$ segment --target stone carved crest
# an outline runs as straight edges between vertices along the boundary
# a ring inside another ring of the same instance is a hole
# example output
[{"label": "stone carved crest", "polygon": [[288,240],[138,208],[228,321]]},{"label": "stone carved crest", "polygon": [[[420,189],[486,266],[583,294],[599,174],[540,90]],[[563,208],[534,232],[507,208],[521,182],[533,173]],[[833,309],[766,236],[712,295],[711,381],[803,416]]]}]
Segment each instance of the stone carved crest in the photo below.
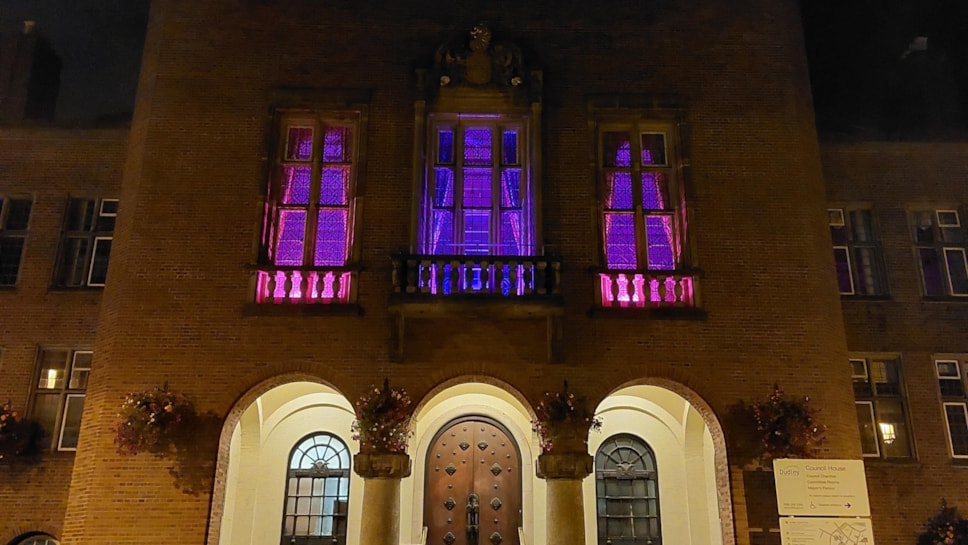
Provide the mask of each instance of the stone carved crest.
[{"label": "stone carved crest", "polygon": [[432,86],[436,83],[441,88],[463,87],[486,88],[509,88],[518,89],[536,86],[536,81],[540,81],[540,75],[533,74],[525,68],[519,47],[513,43],[493,40],[491,28],[483,24],[478,24],[471,30],[466,38],[458,39],[440,46],[435,55],[434,79],[427,83]]}]

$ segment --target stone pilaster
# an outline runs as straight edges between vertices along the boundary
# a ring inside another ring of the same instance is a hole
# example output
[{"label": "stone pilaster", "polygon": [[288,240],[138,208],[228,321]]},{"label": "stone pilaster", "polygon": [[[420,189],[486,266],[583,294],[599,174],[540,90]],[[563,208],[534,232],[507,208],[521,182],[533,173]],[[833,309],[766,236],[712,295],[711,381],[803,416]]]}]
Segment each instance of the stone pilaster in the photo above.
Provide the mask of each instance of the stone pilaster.
[{"label": "stone pilaster", "polygon": [[411,460],[407,454],[395,453],[361,453],[354,456],[354,471],[364,479],[364,486],[360,542],[369,545],[399,545],[400,493],[401,480],[411,474]]},{"label": "stone pilaster", "polygon": [[586,452],[561,452],[543,454],[538,457],[537,476],[547,481],[546,515],[547,527],[547,543],[557,545],[585,545],[584,511],[582,485],[582,480],[593,472],[593,458]]}]

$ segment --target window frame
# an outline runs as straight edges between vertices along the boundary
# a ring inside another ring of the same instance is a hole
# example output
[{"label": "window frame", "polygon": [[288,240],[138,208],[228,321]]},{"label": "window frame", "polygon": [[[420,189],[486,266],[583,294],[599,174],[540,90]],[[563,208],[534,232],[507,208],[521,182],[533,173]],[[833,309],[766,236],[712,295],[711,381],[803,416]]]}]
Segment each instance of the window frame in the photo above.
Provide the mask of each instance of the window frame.
[{"label": "window frame", "polygon": [[[968,300],[968,232],[961,218],[965,211],[963,207],[950,206],[919,207],[909,210],[908,219],[915,261],[917,265],[923,298],[942,298],[957,300]],[[936,263],[932,264],[941,281],[943,293],[929,293],[928,276],[925,271],[926,265],[926,253],[933,253]],[[965,277],[959,281],[963,287],[956,286],[953,278],[949,254],[960,254],[961,270]],[[953,215],[954,223],[942,221],[942,215]],[[930,233],[930,240],[920,240],[925,232]],[[924,223],[925,218],[931,220],[929,225]],[[956,292],[956,287],[962,290]]]},{"label": "window frame", "polygon": [[[935,370],[935,375],[938,381],[938,388],[945,431],[948,453],[952,458],[964,460],[968,459],[968,448],[961,454],[956,454],[952,433],[952,423],[949,418],[948,407],[961,407],[965,420],[965,427],[963,434],[968,436],[968,386],[966,374],[968,370],[968,356],[962,355],[951,355],[945,354],[932,357]],[[940,369],[940,364],[954,364],[958,376],[942,376]],[[958,392],[954,393],[942,386],[945,381],[958,382]]]},{"label": "window frame", "polygon": [[[848,204],[832,203],[827,207],[828,223],[836,267],[839,262],[837,258],[838,250],[844,254],[850,286],[846,292],[840,284],[840,276],[838,271],[838,289],[842,297],[859,298],[875,298],[886,297],[890,293],[888,283],[882,242],[879,235],[879,227],[876,214],[872,206],[865,204]],[[859,240],[857,236],[857,222],[854,214],[865,214],[869,215],[868,240]],[[860,284],[858,275],[869,276],[868,281],[872,287],[869,293],[863,293],[858,290]],[[862,266],[857,254],[862,251],[868,251],[870,263]],[[834,228],[843,229],[843,237],[835,237]],[[840,222],[833,221],[833,213],[838,213]]]},{"label": "window frame", "polygon": [[[656,272],[662,274],[682,269],[687,258],[686,245],[686,225],[683,209],[685,205],[679,165],[679,137],[674,120],[664,120],[642,119],[631,116],[627,119],[608,118],[598,123],[596,133],[597,158],[596,162],[600,228],[600,240],[599,249],[601,261],[605,270],[633,270],[639,272]],[[608,266],[607,251],[606,215],[620,212],[629,213],[628,209],[612,208],[607,207],[607,175],[620,172],[628,172],[631,180],[634,235],[636,266],[632,269]],[[646,217],[668,217],[672,226],[670,242],[673,264],[672,268],[656,268],[650,261]],[[665,173],[667,177],[666,196],[670,202],[663,208],[646,208],[641,179],[646,172]],[[605,166],[605,134],[627,132],[630,142],[630,166]],[[642,135],[661,135],[664,141],[664,161],[660,164],[642,164]]]},{"label": "window frame", "polygon": [[[539,236],[538,190],[534,176],[532,116],[516,111],[498,111],[483,107],[479,113],[435,111],[426,115],[426,160],[422,167],[424,174],[418,195],[419,211],[416,216],[417,252],[428,255],[534,256],[543,254]],[[490,168],[490,205],[476,206],[464,203],[465,170]],[[466,130],[485,128],[491,130],[491,163],[478,165],[466,162],[463,151]],[[468,250],[467,233],[465,226],[466,211],[485,210],[489,213],[487,249],[483,252]],[[502,234],[502,213],[520,209],[522,238],[516,244],[519,248],[517,253],[499,251],[504,244]],[[437,251],[438,244],[433,238],[434,212],[451,210],[452,251],[446,252]],[[518,194],[519,206],[505,206],[502,201],[503,173],[512,170],[519,171]],[[436,204],[437,172],[442,169],[452,170],[451,206]],[[504,134],[507,129],[517,129],[515,162],[506,163]],[[448,128],[452,134],[452,161],[442,161],[440,148],[440,133]]]},{"label": "window frame", "polygon": [[[851,355],[848,361],[851,366],[851,376],[854,393],[855,408],[864,405],[869,407],[870,421],[876,443],[876,453],[863,452],[864,442],[863,427],[858,419],[858,424],[862,446],[862,454],[863,458],[880,459],[903,460],[916,458],[916,449],[905,385],[901,357],[897,355]],[[892,424],[879,422],[878,415],[887,410],[879,408],[880,403],[887,404],[894,401],[900,407],[901,421],[897,422],[903,429],[908,451],[906,455],[888,455],[886,446],[890,446],[897,437],[898,429],[894,427],[895,438],[885,438],[885,427]],[[875,381],[871,367],[874,362],[885,363],[885,374],[890,372],[886,366],[890,363],[894,365],[898,383]],[[897,393],[879,390],[877,384],[891,384],[896,387]],[[864,375],[859,375],[853,370],[856,362],[864,362]],[[864,384],[865,392],[858,392],[858,383]]]},{"label": "window frame", "polygon": [[[2,272],[3,264],[0,260],[0,287],[14,287],[19,284],[21,271],[25,255],[31,220],[33,215],[35,200],[32,195],[24,194],[14,194],[8,195],[0,194],[0,259],[2,259],[2,249],[5,242],[17,239],[21,240],[18,256],[16,260],[16,270],[13,275],[13,282],[4,282]],[[10,228],[9,221],[12,213],[11,209],[14,202],[22,202],[29,201],[26,213],[26,218],[22,228]]]},{"label": "window frame", "polygon": [[[49,436],[50,444],[44,449],[54,452],[72,452],[77,450],[77,445],[65,447],[64,438],[66,430],[77,428],[77,440],[79,434],[90,374],[93,367],[93,351],[89,349],[74,349],[55,347],[42,347],[38,348],[30,396],[30,416],[37,420],[38,399],[42,397],[57,397],[57,409],[53,416],[52,429],[43,429]],[[65,353],[64,377],[42,379],[43,364],[48,361],[44,354]],[[75,421],[68,422],[72,400],[81,399],[79,412]],[[75,372],[85,373],[82,386],[74,387]],[[78,356],[89,355],[88,366],[78,366]],[[49,387],[41,388],[42,380],[55,381],[62,380],[63,384],[59,387],[56,381]]]},{"label": "window frame", "polygon": [[[364,193],[369,91],[353,90],[300,90],[274,89],[270,93],[269,161],[263,192],[264,202],[261,212],[261,229],[258,260],[253,285],[255,306],[286,303],[316,306],[320,308],[351,307],[356,305],[361,253],[360,234],[362,227],[360,203]],[[316,265],[319,212],[332,207],[346,210],[344,259],[340,265]],[[289,209],[305,209],[301,265],[279,265],[275,254],[278,250],[278,228],[280,212]],[[347,204],[334,207],[322,202],[319,191],[323,164],[345,165],[349,173],[345,196]],[[305,206],[283,202],[280,195],[283,181],[283,168],[287,166],[310,166],[309,201]],[[322,154],[326,126],[351,127],[349,162],[326,161]],[[300,126],[313,127],[312,153],[308,161],[286,158],[288,130]]]},{"label": "window frame", "polygon": [[[280,539],[282,545],[294,544],[299,545],[322,544],[324,539],[327,544],[345,545],[347,539],[349,524],[349,512],[353,457],[345,441],[335,433],[324,431],[318,431],[307,435],[295,442],[287,458],[286,481],[283,497],[282,516],[280,527]],[[309,507],[312,508],[314,498],[335,498],[337,508],[340,501],[345,507],[345,511],[341,513],[335,507],[331,515],[333,532],[329,535],[321,534],[305,534],[287,533],[287,518],[293,516],[293,529],[297,526],[297,517],[304,516],[325,518],[323,500],[319,502],[321,513],[317,515],[310,514],[306,515],[290,514],[290,500],[293,500],[293,510],[297,508],[300,497],[305,497],[297,491],[294,496],[290,494],[292,481],[308,477],[312,479],[323,479],[322,494],[316,495],[315,482],[311,488]],[[329,438],[324,447],[330,447],[335,443],[341,450],[334,449],[337,457],[344,453],[346,457],[346,466],[331,470],[326,464],[321,468],[304,469],[293,467],[297,456],[306,457],[309,450],[319,447],[321,437]],[[327,494],[329,480],[336,479],[336,495]],[[339,494],[342,490],[340,481],[345,479],[345,494]],[[344,533],[339,534],[340,527]],[[309,444],[305,450],[301,448]]]},{"label": "window frame", "polygon": [[[67,201],[53,282],[56,288],[70,289],[103,288],[106,282],[111,250],[119,207],[119,199],[112,197],[96,197],[70,196]],[[71,216],[75,203],[91,203],[90,216],[85,215],[82,221],[86,227],[81,229],[70,229]],[[71,252],[71,241],[86,240],[86,249],[82,252]],[[68,280],[77,270],[77,260],[82,260],[81,269],[81,278],[77,280]],[[94,279],[94,274],[103,259],[104,279]],[[108,249],[104,258],[98,258],[99,248],[106,240],[108,244]],[[114,203],[114,211],[107,211],[105,207]],[[110,228],[103,228],[102,219],[110,224]]]},{"label": "window frame", "polygon": [[[651,482],[655,492],[654,496],[634,496],[616,501],[623,502],[630,502],[638,500],[654,506],[654,514],[635,515],[631,502],[629,505],[630,513],[628,518],[632,520],[633,535],[636,518],[654,519],[654,525],[657,530],[656,535],[651,535],[640,538],[622,539],[623,543],[645,543],[661,544],[663,534],[662,525],[660,491],[658,477],[658,464],[654,450],[642,437],[629,433],[619,433],[610,436],[602,441],[595,453],[594,462],[596,496],[596,533],[599,544],[610,543],[617,537],[608,535],[608,505],[609,499],[606,475],[606,470],[601,465],[606,457],[611,458],[611,454],[623,447],[618,441],[627,441],[631,443],[624,448],[634,450],[640,460],[647,458],[651,460],[652,470],[645,469],[633,471],[643,474],[637,477],[631,474],[625,477],[613,477],[613,480],[627,480]],[[616,447],[606,454],[603,449],[612,445]],[[643,487],[648,494],[648,483]],[[600,511],[600,506],[604,506],[605,512]],[[605,529],[601,528],[605,521]]]}]

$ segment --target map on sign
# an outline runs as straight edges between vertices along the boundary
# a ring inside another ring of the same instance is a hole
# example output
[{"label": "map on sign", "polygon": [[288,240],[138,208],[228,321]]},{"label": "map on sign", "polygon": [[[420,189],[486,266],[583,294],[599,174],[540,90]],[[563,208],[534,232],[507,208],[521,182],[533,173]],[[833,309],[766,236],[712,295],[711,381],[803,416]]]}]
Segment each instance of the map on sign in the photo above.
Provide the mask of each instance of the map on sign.
[{"label": "map on sign", "polygon": [[870,516],[870,510],[863,461],[859,460],[801,459],[775,459],[774,464],[774,476],[776,484],[778,511],[780,515],[795,516]]},{"label": "map on sign", "polygon": [[815,517],[803,518],[780,518],[781,540],[783,545],[874,545],[870,519],[827,518],[819,518]]}]

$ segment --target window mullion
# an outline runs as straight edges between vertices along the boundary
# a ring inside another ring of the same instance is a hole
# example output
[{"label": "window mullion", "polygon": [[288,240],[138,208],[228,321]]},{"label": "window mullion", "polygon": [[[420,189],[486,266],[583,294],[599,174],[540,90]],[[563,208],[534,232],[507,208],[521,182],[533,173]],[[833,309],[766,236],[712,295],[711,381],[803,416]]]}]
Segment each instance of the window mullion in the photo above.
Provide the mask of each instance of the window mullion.
[{"label": "window mullion", "polygon": [[455,128],[454,145],[454,162],[453,203],[452,207],[453,213],[453,246],[450,250],[455,254],[460,255],[464,254],[464,152],[465,126],[459,122]]},{"label": "window mullion", "polygon": [[630,153],[630,164],[629,168],[632,188],[635,230],[636,252],[637,261],[639,270],[647,270],[652,267],[648,259],[648,245],[643,195],[642,187],[641,142],[641,130],[637,127],[629,128]]},{"label": "window mullion", "polygon": [[323,147],[325,139],[325,125],[317,121],[314,125],[314,134],[311,157],[312,159],[309,194],[305,227],[303,249],[303,266],[312,268],[315,264],[315,259],[317,227],[320,204],[319,198],[320,192]]},{"label": "window mullion", "polygon": [[491,167],[491,206],[490,231],[488,241],[489,246],[488,254],[498,253],[505,241],[501,240],[502,204],[503,183],[502,179],[504,167],[503,158],[504,151],[503,147],[502,128],[498,124],[490,127],[492,134]]}]

